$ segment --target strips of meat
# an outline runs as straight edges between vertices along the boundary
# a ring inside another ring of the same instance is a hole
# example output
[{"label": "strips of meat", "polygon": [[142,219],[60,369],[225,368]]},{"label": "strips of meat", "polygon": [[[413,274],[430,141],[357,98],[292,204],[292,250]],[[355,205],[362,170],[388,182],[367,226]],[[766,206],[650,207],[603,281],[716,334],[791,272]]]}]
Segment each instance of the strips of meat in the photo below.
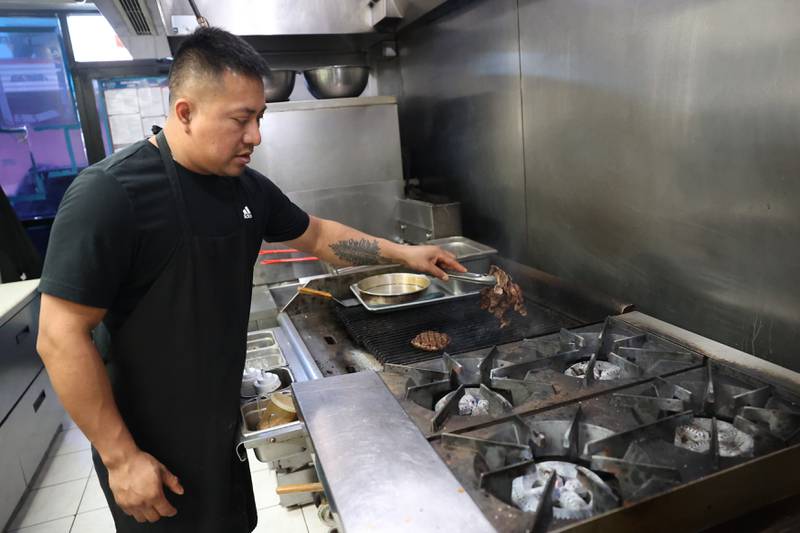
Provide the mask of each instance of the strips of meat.
[{"label": "strips of meat", "polygon": [[482,309],[487,310],[495,316],[500,322],[500,327],[504,328],[510,324],[511,320],[507,315],[508,311],[512,309],[522,316],[527,316],[527,311],[524,302],[524,297],[522,291],[518,285],[512,281],[511,277],[504,271],[495,265],[491,265],[488,274],[496,277],[497,281],[496,286],[486,288],[481,291],[480,305]]},{"label": "strips of meat", "polygon": [[434,331],[423,331],[414,337],[411,341],[411,345],[418,349],[431,352],[443,350],[451,341],[450,337],[446,334]]}]

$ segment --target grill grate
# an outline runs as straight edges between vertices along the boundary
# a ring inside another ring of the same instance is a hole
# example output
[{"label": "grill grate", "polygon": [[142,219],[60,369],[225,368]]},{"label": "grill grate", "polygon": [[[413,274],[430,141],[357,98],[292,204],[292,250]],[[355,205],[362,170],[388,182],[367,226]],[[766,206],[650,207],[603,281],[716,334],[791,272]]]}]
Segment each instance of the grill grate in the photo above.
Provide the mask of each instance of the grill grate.
[{"label": "grill grate", "polygon": [[434,330],[451,336],[451,344],[445,349],[449,353],[458,353],[488,347],[555,332],[561,328],[575,326],[575,322],[553,311],[526,299],[528,316],[524,317],[514,314],[510,325],[503,329],[499,329],[499,321],[479,307],[479,295],[453,301],[383,314],[371,313],[360,306],[348,308],[336,305],[336,313],[353,339],[371,353],[383,363],[409,364],[440,357],[441,352],[426,352],[413,347],[410,342],[413,337],[424,330]]}]

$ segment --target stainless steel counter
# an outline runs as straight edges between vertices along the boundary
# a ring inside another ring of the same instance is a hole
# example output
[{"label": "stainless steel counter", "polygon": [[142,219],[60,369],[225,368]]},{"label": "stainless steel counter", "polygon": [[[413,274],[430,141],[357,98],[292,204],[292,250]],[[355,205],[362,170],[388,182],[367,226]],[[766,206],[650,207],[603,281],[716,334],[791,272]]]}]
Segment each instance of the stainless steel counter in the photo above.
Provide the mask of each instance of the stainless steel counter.
[{"label": "stainless steel counter", "polygon": [[36,290],[40,281],[37,279],[24,281],[0,284],[0,326],[14,315],[36,296]]},{"label": "stainless steel counter", "polygon": [[495,531],[475,504],[403,410],[375,372],[367,371],[294,384],[293,389],[300,416],[305,424],[316,453],[319,474],[341,529],[347,533],[370,532],[431,532],[435,531],[490,532]]}]

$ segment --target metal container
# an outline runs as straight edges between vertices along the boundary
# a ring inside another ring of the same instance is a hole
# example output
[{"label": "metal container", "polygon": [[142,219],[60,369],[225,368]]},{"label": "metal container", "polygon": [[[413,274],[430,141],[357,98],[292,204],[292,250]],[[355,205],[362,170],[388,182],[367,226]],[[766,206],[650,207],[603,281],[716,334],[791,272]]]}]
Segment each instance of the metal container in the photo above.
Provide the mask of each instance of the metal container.
[{"label": "metal container", "polygon": [[[460,263],[466,267],[469,271],[483,273],[487,272],[492,263],[492,258],[497,254],[497,250],[493,248],[462,236],[455,236],[446,238],[432,240],[426,243],[439,246],[444,250],[454,254]],[[458,292],[463,293],[475,291],[475,287],[470,287],[469,284],[461,282],[457,280],[452,280],[448,283],[452,286],[454,292]]]},{"label": "metal container", "polygon": [[294,88],[296,73],[294,70],[271,70],[269,75],[264,78],[264,96],[267,103],[288,101],[291,94]]},{"label": "metal container", "polygon": [[261,331],[248,334],[245,367],[252,367],[266,370],[281,367],[285,367],[287,363],[275,338],[272,332],[266,331]]},{"label": "metal container", "polygon": [[398,304],[414,300],[431,285],[431,280],[426,275],[407,273],[391,273],[368,277],[355,284],[361,299],[372,305]]},{"label": "metal container", "polygon": [[363,66],[346,66],[338,65],[305,70],[304,75],[309,92],[317,99],[322,99],[356,97],[360,95],[366,87],[369,75],[369,67]]},{"label": "metal container", "polygon": [[295,421],[261,430],[256,428],[262,412],[266,410],[266,401],[250,401],[241,407],[242,421],[240,445],[253,449],[258,460],[262,462],[271,462],[307,451],[305,427],[301,422]]},{"label": "metal container", "polygon": [[460,202],[437,203],[407,198],[398,200],[398,226],[399,234],[403,240],[413,243],[421,243],[434,239],[459,235],[462,233]]},{"label": "metal container", "polygon": [[377,304],[365,299],[364,295],[359,291],[356,284],[350,285],[350,290],[365,309],[371,312],[384,313],[428,305],[473,295],[479,293],[480,287],[474,283],[460,282],[452,279],[447,282],[437,279],[432,279],[430,287],[411,300],[384,304]]}]

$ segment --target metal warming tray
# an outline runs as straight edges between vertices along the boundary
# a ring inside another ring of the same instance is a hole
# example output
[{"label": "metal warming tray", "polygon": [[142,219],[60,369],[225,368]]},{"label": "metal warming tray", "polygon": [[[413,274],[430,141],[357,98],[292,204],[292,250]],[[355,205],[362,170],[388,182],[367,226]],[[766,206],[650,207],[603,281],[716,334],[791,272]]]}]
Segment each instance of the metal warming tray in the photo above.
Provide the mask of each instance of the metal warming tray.
[{"label": "metal warming tray", "polygon": [[396,304],[384,304],[378,305],[368,303],[361,293],[356,283],[350,285],[350,289],[362,306],[369,311],[377,313],[382,313],[418,307],[452,300],[474,295],[479,293],[481,287],[474,284],[465,283],[454,280],[444,282],[436,278],[432,278],[430,287],[420,293],[418,298],[414,300]]},{"label": "metal warming tray", "polygon": [[[255,429],[260,412],[267,407],[253,400],[246,400],[240,408],[241,416],[240,438],[236,448],[241,459],[245,461],[245,448],[252,448],[258,460],[264,462],[273,462],[307,451],[305,428],[301,422],[296,421],[262,430]],[[293,384],[308,379],[305,369],[299,361],[291,343],[279,329],[272,329],[250,332],[247,337],[246,367],[254,367],[277,373],[281,379],[281,390],[285,390]],[[267,399],[272,395],[263,395]]]},{"label": "metal warming tray", "polygon": [[252,367],[267,370],[280,367],[285,367],[287,364],[286,360],[282,353],[273,333],[269,331],[256,331],[248,334],[247,341],[245,367]]}]

